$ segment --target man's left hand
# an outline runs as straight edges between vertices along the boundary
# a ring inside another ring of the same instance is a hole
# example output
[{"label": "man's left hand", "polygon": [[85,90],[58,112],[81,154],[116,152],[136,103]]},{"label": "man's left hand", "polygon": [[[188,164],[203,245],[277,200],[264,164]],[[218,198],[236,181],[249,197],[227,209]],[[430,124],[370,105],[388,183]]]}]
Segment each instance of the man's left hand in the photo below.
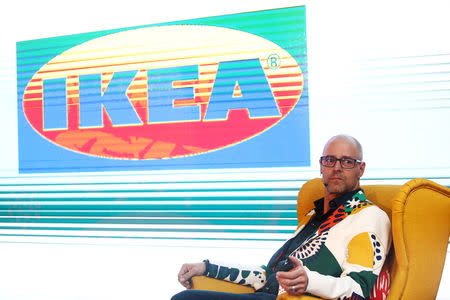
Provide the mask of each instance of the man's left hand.
[{"label": "man's left hand", "polygon": [[308,278],[305,270],[303,266],[301,261],[291,256],[289,258],[293,263],[295,267],[291,270],[287,272],[277,272],[276,277],[281,287],[285,289],[289,295],[299,295],[303,294],[306,290],[308,283]]}]

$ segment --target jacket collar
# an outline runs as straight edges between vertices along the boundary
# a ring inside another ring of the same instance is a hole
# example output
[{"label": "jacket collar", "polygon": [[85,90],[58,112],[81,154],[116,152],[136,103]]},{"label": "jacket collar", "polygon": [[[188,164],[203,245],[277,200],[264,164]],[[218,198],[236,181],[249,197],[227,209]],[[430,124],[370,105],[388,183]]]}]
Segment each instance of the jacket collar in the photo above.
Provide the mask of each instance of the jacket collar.
[{"label": "jacket collar", "polygon": [[[331,214],[339,207],[343,205],[348,201],[352,200],[353,196],[357,193],[363,189],[359,188],[357,189],[337,197],[330,201],[329,205],[330,209],[327,213],[327,215]],[[315,207],[314,210],[317,216],[321,216],[323,215],[324,205],[324,198],[322,198],[313,202]]]}]

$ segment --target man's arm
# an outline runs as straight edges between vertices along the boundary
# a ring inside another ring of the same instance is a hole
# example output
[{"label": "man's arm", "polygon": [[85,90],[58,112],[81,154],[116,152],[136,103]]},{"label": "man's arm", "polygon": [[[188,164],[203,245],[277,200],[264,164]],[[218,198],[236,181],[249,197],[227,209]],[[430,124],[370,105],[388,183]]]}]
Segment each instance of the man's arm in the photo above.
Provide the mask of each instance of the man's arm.
[{"label": "man's arm", "polygon": [[[368,296],[378,276],[387,254],[391,240],[390,220],[385,213],[381,213],[375,218],[369,218],[367,213],[371,214],[369,210],[359,215],[355,222],[346,225],[352,226],[359,229],[358,233],[354,234],[346,241],[333,241],[334,248],[338,249],[337,245],[341,244],[343,248],[341,251],[346,254],[340,263],[342,271],[340,277],[336,277],[328,275],[324,275],[318,270],[311,270],[307,267],[298,265],[290,272],[280,272],[277,274],[281,287],[290,294],[298,295],[297,285],[302,277],[307,281],[307,285],[304,291],[317,296],[328,299],[338,298],[339,299],[363,299]],[[290,288],[293,284],[296,288],[295,292]],[[298,276],[292,278],[294,273]]]},{"label": "man's arm", "polygon": [[266,279],[266,272],[263,266],[259,267],[255,266],[248,266],[224,264],[212,262],[208,261],[205,275],[209,277],[236,283],[242,285],[250,286],[256,289],[256,290],[260,288],[265,285]]},{"label": "man's arm", "polygon": [[178,277],[179,282],[188,289],[192,288],[191,279],[194,276],[204,275],[209,277],[236,283],[242,285],[251,286],[256,289],[260,288],[264,285],[266,280],[265,271],[262,267],[246,266],[235,265],[231,266],[227,266],[223,264],[212,263],[207,260],[205,262],[184,264],[179,272]]},{"label": "man's arm", "polygon": [[200,263],[189,263],[183,264],[178,274],[178,280],[185,288],[190,289],[192,288],[191,282],[191,278],[194,276],[204,275],[206,269],[206,265],[205,261]]}]

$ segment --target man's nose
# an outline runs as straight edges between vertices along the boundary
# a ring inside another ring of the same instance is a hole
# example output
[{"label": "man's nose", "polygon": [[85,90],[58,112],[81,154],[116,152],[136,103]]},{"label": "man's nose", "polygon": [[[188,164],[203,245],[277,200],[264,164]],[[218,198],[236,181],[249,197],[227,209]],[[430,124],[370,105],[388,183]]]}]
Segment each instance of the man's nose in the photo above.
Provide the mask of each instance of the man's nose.
[{"label": "man's nose", "polygon": [[338,171],[342,171],[343,169],[341,165],[341,162],[340,161],[336,161],[336,163],[333,167],[333,170]]}]

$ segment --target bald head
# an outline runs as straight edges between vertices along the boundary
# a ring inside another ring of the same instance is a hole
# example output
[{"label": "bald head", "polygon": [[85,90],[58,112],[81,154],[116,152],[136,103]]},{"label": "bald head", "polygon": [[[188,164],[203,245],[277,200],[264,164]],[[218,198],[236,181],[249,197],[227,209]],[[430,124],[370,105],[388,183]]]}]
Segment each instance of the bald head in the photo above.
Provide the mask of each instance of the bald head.
[{"label": "bald head", "polygon": [[344,143],[353,145],[354,149],[356,152],[356,159],[363,160],[363,154],[362,147],[358,140],[355,138],[351,136],[343,134],[339,135],[337,135],[330,138],[324,147],[323,155],[324,153],[325,155],[326,150],[332,143],[339,142],[344,142]]},{"label": "bald head", "polygon": [[[326,188],[325,199],[329,200],[333,198],[355,190],[359,187],[359,181],[365,170],[365,164],[362,160],[362,149],[360,143],[353,137],[346,135],[338,135],[331,138],[326,144],[323,151],[323,157],[334,157],[336,164],[329,166],[322,164],[322,157],[319,163],[321,163],[320,169],[323,181]],[[349,159],[358,160],[353,167],[342,167],[342,159]],[[338,159],[340,163],[336,163]]]}]

